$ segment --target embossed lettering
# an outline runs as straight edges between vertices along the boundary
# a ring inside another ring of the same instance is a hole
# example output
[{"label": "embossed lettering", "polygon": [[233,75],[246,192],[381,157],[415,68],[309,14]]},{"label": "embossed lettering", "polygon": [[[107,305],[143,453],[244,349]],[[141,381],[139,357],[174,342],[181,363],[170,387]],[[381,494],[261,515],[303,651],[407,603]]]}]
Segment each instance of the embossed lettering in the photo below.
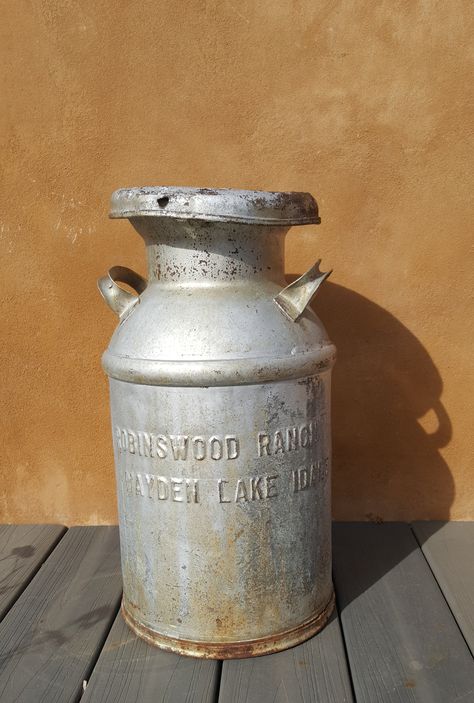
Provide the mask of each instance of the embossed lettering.
[{"label": "embossed lettering", "polygon": [[186,498],[188,503],[199,503],[198,479],[186,479],[185,483],[186,487]]},{"label": "embossed lettering", "polygon": [[186,460],[188,448],[188,436],[180,435],[169,435],[170,440],[174,459]]},{"label": "embossed lettering", "polygon": [[268,434],[262,433],[258,433],[258,456],[269,455],[269,451],[270,437]]},{"label": "embossed lettering", "polygon": [[144,496],[144,490],[142,478],[140,474],[136,474],[135,479],[135,491],[136,495],[139,495]]},{"label": "embossed lettering", "polygon": [[154,476],[147,474],[145,474],[145,478],[148,489],[148,498],[153,499]]},{"label": "embossed lettering", "polygon": [[210,455],[212,460],[218,460],[222,458],[223,452],[223,447],[221,441],[218,436],[214,436],[209,439],[210,449]]},{"label": "embossed lettering", "polygon": [[225,440],[226,444],[227,458],[230,459],[236,459],[239,455],[239,441],[236,436],[230,435],[226,435]]},{"label": "embossed lettering", "polygon": [[200,503],[199,490],[199,480],[194,478],[181,478],[173,477],[169,478],[147,473],[143,474],[133,472],[125,471],[124,476],[125,492],[130,496],[134,495],[148,498],[154,501],[165,501],[169,500],[180,503]]},{"label": "embossed lettering", "polygon": [[203,437],[198,436],[193,438],[192,442],[194,459],[200,461],[205,459],[206,455],[206,445],[205,441]]},{"label": "embossed lettering", "polygon": [[294,493],[306,490],[310,488],[315,488],[319,484],[324,484],[328,478],[329,472],[329,459],[327,457],[308,467],[300,468],[292,471],[293,489]]},{"label": "embossed lettering", "polygon": [[128,431],[126,429],[122,429],[121,432],[121,442],[122,452],[129,451],[128,435]]},{"label": "embossed lettering", "polygon": [[264,500],[273,498],[279,495],[278,490],[277,482],[279,475],[266,475],[260,476],[237,479],[232,500],[230,499],[232,487],[227,485],[231,482],[223,479],[218,479],[219,503],[244,503]]},{"label": "embossed lettering", "polygon": [[[199,479],[186,477],[168,477],[147,473],[125,471],[123,475],[124,490],[127,496],[137,496],[148,499],[154,502],[171,501],[177,503],[200,504]],[[219,478],[217,482],[217,494],[219,502],[223,504],[236,503],[245,503],[268,500],[279,495],[278,484],[279,474],[247,477],[241,477],[234,480]],[[293,472],[295,484],[294,492],[307,489],[309,469],[303,468]],[[311,474],[311,483],[321,479],[317,464]]]},{"label": "embossed lettering", "polygon": [[263,497],[263,486],[262,488],[263,477],[254,477],[256,478],[251,478],[250,482],[251,496],[251,500],[262,499]]},{"label": "embossed lettering", "polygon": [[285,450],[282,433],[280,431],[276,431],[274,435],[274,452],[275,454],[279,453],[283,453]]},{"label": "embossed lettering", "polygon": [[167,479],[163,477],[156,477],[157,492],[157,496],[159,501],[167,500],[169,497],[169,488]]},{"label": "embossed lettering", "polygon": [[152,435],[155,441],[154,442],[156,455],[160,458],[166,458],[168,449],[168,445],[167,438],[163,435]]},{"label": "embossed lettering", "polygon": [[182,490],[183,480],[178,478],[171,478],[170,480],[172,499],[175,502],[183,502],[184,499],[182,494]]},{"label": "embossed lettering", "polygon": [[298,450],[298,432],[296,427],[289,427],[286,432],[287,440],[287,451]]},{"label": "embossed lettering", "polygon": [[138,452],[140,456],[151,457],[153,456],[152,449],[152,439],[149,433],[143,432],[138,432]]},{"label": "embossed lettering", "polygon": [[126,491],[128,495],[132,495],[133,491],[133,475],[130,471],[125,471],[125,481]]},{"label": "embossed lettering", "polygon": [[310,474],[308,468],[304,467],[299,470],[299,490],[306,490],[310,485],[310,479],[309,481]]},{"label": "embossed lettering", "polygon": [[128,443],[128,447],[129,451],[131,454],[135,454],[136,448],[137,439],[137,435],[132,430],[128,430],[128,436],[127,434]]},{"label": "embossed lettering", "polygon": [[137,431],[115,427],[114,430],[116,447],[118,452],[131,454],[146,458],[161,459],[172,458],[176,461],[182,461],[191,460],[202,461],[208,458],[217,461],[224,459],[232,460],[238,458],[240,451],[240,441],[235,435],[227,435],[223,436],[213,435],[209,437],[198,435],[194,436],[178,434],[174,435],[155,434],[145,431]]},{"label": "embossed lettering", "polygon": [[311,434],[311,425],[303,425],[300,429],[300,443],[303,448],[310,446],[312,437]]},{"label": "embossed lettering", "polygon": [[219,502],[222,503],[230,503],[231,501],[230,499],[226,499],[224,495],[225,487],[225,485],[229,482],[223,479],[219,479],[218,482]]},{"label": "embossed lettering", "polygon": [[266,486],[267,490],[266,497],[271,498],[278,496],[278,491],[277,487],[276,482],[278,478],[278,475],[266,476]]},{"label": "embossed lettering", "polygon": [[247,503],[248,499],[247,491],[244,479],[238,479],[236,488],[235,497],[235,502],[243,501]]},{"label": "embossed lettering", "polygon": [[303,449],[311,446],[317,441],[318,433],[318,424],[314,421],[310,421],[305,424],[300,426],[289,427],[285,429],[278,429],[272,434],[262,432],[258,433],[257,441],[258,457],[269,456]]},{"label": "embossed lettering", "polygon": [[294,470],[292,471],[293,483],[293,489],[294,493],[298,492],[299,485],[298,474],[298,470]]},{"label": "embossed lettering", "polygon": [[120,428],[116,426],[115,429],[116,446],[119,451],[122,451],[121,438],[121,432]]}]

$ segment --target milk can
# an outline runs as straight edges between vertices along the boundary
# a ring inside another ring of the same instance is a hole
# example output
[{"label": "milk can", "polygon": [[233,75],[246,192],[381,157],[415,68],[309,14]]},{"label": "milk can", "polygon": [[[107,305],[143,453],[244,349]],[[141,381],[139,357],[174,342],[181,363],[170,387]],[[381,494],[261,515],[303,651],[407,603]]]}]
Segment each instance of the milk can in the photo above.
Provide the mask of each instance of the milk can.
[{"label": "milk can", "polygon": [[123,580],[122,614],[133,631],[150,643],[178,653],[207,658],[239,658],[274,652],[304,641],[324,626],[335,603],[331,580],[330,501],[330,374],[336,351],[309,302],[328,273],[320,272],[319,262],[288,286],[284,277],[284,238],[291,225],[319,224],[317,204],[310,194],[166,187],[121,188],[112,195],[111,218],[127,218],[146,242],[148,281],[126,267],[115,266],[97,284],[108,305],[119,316],[119,323],[102,361],[110,380],[110,397],[118,499]]}]

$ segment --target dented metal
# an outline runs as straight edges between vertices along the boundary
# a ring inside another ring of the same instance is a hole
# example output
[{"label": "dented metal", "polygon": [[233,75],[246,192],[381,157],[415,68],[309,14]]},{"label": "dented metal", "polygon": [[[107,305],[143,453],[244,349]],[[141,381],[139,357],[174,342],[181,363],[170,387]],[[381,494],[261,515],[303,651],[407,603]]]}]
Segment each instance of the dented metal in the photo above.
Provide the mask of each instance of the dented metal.
[{"label": "dented metal", "polygon": [[[112,217],[127,217],[146,242],[149,282],[118,266],[99,282],[99,289],[121,321],[102,360],[110,379],[112,426],[116,468],[124,587],[122,608],[126,621],[142,638],[165,649],[206,658],[246,657],[277,651],[305,640],[323,626],[332,609],[330,521],[330,375],[336,352],[318,318],[307,304],[326,275],[316,266],[294,284],[285,288],[282,244],[289,225],[319,222],[317,206],[310,194],[156,187],[119,190],[112,197]],[[138,296],[119,288],[117,280],[132,285]]]}]

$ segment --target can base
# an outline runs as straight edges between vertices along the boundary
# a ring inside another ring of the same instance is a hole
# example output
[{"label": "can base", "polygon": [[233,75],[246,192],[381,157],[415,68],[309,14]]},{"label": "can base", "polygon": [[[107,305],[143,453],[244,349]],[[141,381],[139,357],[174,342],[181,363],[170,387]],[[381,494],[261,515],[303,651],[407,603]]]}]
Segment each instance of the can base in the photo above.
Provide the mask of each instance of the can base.
[{"label": "can base", "polygon": [[126,609],[122,601],[121,611],[125,621],[132,631],[148,643],[164,650],[187,656],[208,659],[237,659],[264,655],[284,650],[299,644],[313,636],[324,627],[333,611],[335,603],[334,591],[329,601],[322,611],[315,616],[295,628],[259,639],[232,642],[212,643],[174,638],[163,635],[138,622]]}]

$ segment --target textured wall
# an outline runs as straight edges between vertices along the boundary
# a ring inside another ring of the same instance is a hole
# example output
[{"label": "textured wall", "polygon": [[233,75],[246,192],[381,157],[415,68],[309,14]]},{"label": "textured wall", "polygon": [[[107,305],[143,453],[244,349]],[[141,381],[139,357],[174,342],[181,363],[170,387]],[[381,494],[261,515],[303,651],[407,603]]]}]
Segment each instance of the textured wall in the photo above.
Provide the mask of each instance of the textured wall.
[{"label": "textured wall", "polygon": [[473,389],[472,232],[468,206],[474,187],[471,163],[473,140],[472,3],[427,0],[360,2],[293,0],[180,0],[176,2],[108,0],[19,0],[6,4],[0,31],[2,78],[1,143],[2,149],[1,244],[2,384],[1,521],[61,521],[69,524],[116,521],[106,382],[99,361],[116,323],[95,289],[95,279],[116,262],[144,271],[143,246],[127,222],[106,219],[110,191],[125,185],[168,184],[311,191],[320,203],[323,225],[293,230],[288,239],[287,272],[302,273],[319,255],[335,274],[314,305],[340,349],[334,384],[334,514],[340,519],[474,518],[472,445]]}]

